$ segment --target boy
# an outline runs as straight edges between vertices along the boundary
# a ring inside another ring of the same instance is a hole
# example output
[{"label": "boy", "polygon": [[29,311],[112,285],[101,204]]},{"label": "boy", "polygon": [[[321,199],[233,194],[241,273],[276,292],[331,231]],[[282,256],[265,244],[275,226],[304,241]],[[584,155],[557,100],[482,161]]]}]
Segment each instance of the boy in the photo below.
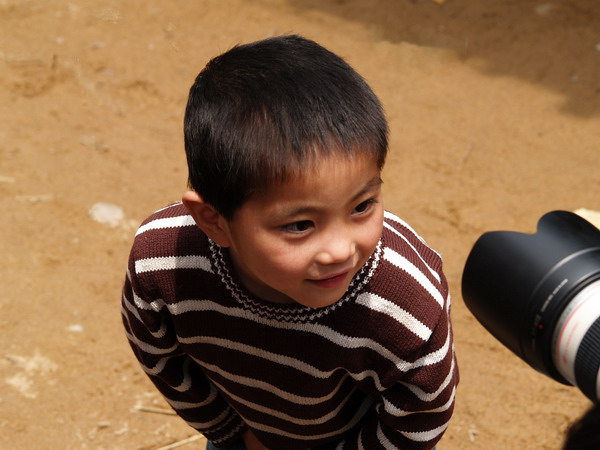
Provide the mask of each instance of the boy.
[{"label": "boy", "polygon": [[403,221],[383,210],[380,173],[387,153],[387,124],[379,101],[361,77],[341,59],[315,43],[298,36],[284,36],[239,46],[210,61],[191,88],[185,116],[185,142],[191,190],[183,194],[183,202],[158,211],[140,226],[133,246],[123,296],[124,325],[131,345],[144,370],[177,413],[210,441],[208,448],[288,449],[431,448],[441,438],[453,411],[455,387],[458,381],[449,317],[450,300],[440,258]]}]

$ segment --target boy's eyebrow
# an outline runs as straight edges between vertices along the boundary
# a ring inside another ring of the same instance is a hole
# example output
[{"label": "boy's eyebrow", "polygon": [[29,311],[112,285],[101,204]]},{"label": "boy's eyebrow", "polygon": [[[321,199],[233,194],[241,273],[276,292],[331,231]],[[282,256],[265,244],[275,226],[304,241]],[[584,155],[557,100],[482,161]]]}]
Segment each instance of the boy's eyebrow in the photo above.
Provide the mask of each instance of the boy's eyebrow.
[{"label": "boy's eyebrow", "polygon": [[[300,206],[287,210],[279,211],[279,215],[287,217],[292,217],[320,211],[320,207],[308,206]],[[377,175],[367,182],[363,188],[355,195],[351,198],[350,202],[354,202],[364,195],[370,191],[375,189],[382,185],[383,181],[379,175]]]},{"label": "boy's eyebrow", "polygon": [[353,202],[368,192],[377,188],[383,184],[383,181],[379,174],[367,182],[367,184],[352,198]]}]

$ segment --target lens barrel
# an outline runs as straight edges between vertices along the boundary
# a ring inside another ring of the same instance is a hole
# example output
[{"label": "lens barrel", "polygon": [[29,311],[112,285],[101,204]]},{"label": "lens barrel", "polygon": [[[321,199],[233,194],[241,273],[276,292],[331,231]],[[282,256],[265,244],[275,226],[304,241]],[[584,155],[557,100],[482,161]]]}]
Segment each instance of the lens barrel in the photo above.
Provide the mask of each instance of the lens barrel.
[{"label": "lens barrel", "polygon": [[596,280],[577,293],[562,312],[555,328],[553,339],[553,361],[556,368],[570,383],[577,386],[590,398],[599,398],[600,388],[600,359],[597,354],[600,350],[600,280]]},{"label": "lens barrel", "polygon": [[[476,242],[465,264],[462,282],[463,299],[470,310],[483,326],[502,343],[535,369],[564,384],[575,384],[594,401],[598,401],[598,366],[600,362],[600,326],[596,321],[600,315],[600,294],[589,286],[597,286],[600,279],[600,231],[580,216],[566,211],[554,211],[543,216],[538,223],[538,231],[533,234],[504,231],[486,232]],[[576,322],[586,323],[586,329],[578,328],[583,333],[576,348],[570,347],[560,355],[564,364],[556,366],[554,355],[561,329]],[[585,299],[586,308],[573,308],[572,302],[578,303]],[[571,373],[564,367],[571,367]]]}]

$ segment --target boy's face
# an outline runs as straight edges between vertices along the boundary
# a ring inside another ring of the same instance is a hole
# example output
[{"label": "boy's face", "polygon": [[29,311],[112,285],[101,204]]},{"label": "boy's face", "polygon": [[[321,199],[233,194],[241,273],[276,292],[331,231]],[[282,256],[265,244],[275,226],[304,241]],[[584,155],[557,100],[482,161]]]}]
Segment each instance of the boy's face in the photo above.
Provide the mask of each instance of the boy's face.
[{"label": "boy's face", "polygon": [[231,221],[220,220],[229,242],[229,250],[237,273],[245,287],[258,297],[268,301],[283,303],[296,302],[305,306],[318,308],[333,304],[343,296],[355,274],[359,271],[374,251],[381,236],[383,224],[383,211],[380,173],[376,163],[366,156],[352,159],[333,155],[307,169],[306,174],[272,187],[263,194],[255,194],[237,211]]}]

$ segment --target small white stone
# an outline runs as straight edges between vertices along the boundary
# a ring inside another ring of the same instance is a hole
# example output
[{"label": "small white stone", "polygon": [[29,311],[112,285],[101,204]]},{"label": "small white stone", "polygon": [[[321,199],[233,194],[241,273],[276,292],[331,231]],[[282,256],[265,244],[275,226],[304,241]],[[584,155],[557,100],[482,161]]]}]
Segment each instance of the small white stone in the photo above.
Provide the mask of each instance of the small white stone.
[{"label": "small white stone", "polygon": [[97,141],[96,137],[92,135],[84,135],[80,137],[80,140],[79,140],[82,145],[89,146],[91,147],[95,145]]},{"label": "small white stone", "polygon": [[92,43],[90,46],[91,49],[95,50],[104,48],[106,46],[106,42],[105,42],[101,40],[97,40],[93,42]]},{"label": "small white stone", "polygon": [[96,221],[103,224],[115,227],[122,223],[125,217],[123,209],[120,206],[108,203],[99,202],[93,205],[88,211],[91,218]]}]

